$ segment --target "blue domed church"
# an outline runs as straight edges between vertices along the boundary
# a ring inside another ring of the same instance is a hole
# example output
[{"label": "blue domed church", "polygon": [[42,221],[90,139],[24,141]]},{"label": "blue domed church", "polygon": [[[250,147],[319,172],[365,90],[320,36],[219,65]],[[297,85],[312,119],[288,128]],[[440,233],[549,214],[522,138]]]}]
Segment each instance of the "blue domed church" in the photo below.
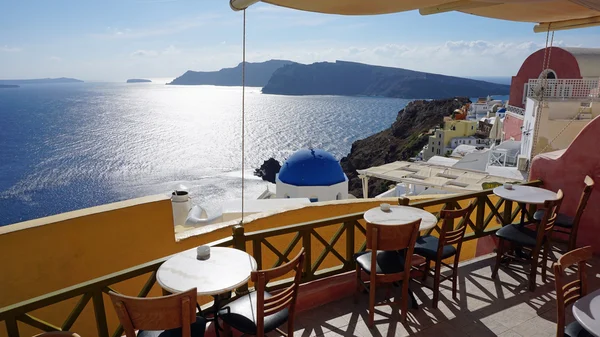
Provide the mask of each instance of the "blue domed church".
[{"label": "blue domed church", "polygon": [[309,198],[312,202],[344,199],[348,199],[348,179],[342,169],[339,162],[332,154],[320,149],[303,149],[296,152],[285,161],[280,170],[276,180],[276,190],[277,198]]}]

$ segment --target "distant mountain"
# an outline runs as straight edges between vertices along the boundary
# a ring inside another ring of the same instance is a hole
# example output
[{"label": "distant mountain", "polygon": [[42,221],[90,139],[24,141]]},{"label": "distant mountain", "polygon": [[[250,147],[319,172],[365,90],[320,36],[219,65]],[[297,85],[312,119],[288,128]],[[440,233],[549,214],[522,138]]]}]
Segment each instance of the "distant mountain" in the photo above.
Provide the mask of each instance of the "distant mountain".
[{"label": "distant mountain", "polygon": [[150,83],[153,81],[146,79],[129,79],[125,82],[128,83]]},{"label": "distant mountain", "polygon": [[[206,72],[188,71],[168,84],[169,85],[206,85],[229,86],[238,86],[242,85],[242,62],[234,68],[225,68],[218,71]],[[246,62],[246,85],[253,87],[263,87],[269,80],[274,71],[286,65],[297,64],[293,62],[285,60],[270,60],[265,62],[253,63]]]},{"label": "distant mountain", "polygon": [[0,84],[9,85],[17,85],[38,84],[47,84],[70,83],[83,83],[83,81],[76,79],[71,78],[67,78],[61,77],[63,78],[56,78],[34,79],[27,79],[5,80],[0,80]]},{"label": "distant mountain", "polygon": [[309,65],[297,64],[290,64],[277,69],[261,91],[266,94],[299,95],[334,95],[357,96],[373,96],[407,98],[423,98],[432,99],[459,96],[471,97],[493,95],[504,95],[509,93],[510,86],[469,79],[415,71],[405,69],[370,65],[343,61],[336,61],[335,63],[323,62]]},{"label": "distant mountain", "polygon": [[466,77],[471,79],[484,81],[493,83],[510,85],[512,80],[512,77],[508,76],[469,76],[471,77]]},{"label": "distant mountain", "polygon": [[0,84],[0,89],[15,88],[19,88],[19,85],[7,84]]}]

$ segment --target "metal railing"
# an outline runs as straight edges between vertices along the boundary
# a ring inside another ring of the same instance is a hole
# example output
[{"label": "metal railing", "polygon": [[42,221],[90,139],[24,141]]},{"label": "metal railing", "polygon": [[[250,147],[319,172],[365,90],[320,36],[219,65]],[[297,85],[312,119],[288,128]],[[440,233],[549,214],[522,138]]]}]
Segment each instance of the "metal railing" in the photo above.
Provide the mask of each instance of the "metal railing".
[{"label": "metal railing", "polygon": [[543,98],[566,99],[581,99],[598,100],[600,97],[599,85],[600,79],[550,79],[546,80],[536,79],[531,79],[528,81],[527,92],[527,97],[541,97],[543,93]]},{"label": "metal railing", "polygon": [[[211,246],[231,247],[250,252],[256,260],[259,269],[272,268],[288,262],[302,246],[306,251],[305,265],[303,269],[302,283],[354,270],[354,254],[364,251],[366,246],[365,237],[366,230],[363,218],[364,212],[341,216],[246,233],[243,226],[235,226],[231,237],[211,243]],[[91,299],[93,307],[98,337],[117,337],[122,335],[124,329],[119,325],[110,335],[108,326],[103,294],[114,290],[111,286],[146,274],[150,275],[137,296],[146,297],[156,282],[156,272],[160,265],[169,257],[165,257],[150,262],[21,302],[0,309],[0,322],[4,321],[9,337],[20,337],[17,321],[44,331],[69,331]],[[441,210],[466,207],[469,202],[475,200],[475,208],[470,219],[466,220],[467,230],[464,240],[471,240],[492,234],[504,224],[513,222],[521,210],[517,204],[513,210],[513,202],[495,198],[491,188],[483,191],[449,196],[431,200],[411,203],[412,206],[424,209],[439,217]],[[74,298],[80,299],[65,320],[59,325],[52,324],[32,315],[31,312],[43,308]],[[291,280],[285,279],[276,282],[276,288],[288,285]],[[424,234],[439,233],[440,227],[434,227]],[[541,180],[525,183],[531,186],[540,186]],[[526,213],[531,220],[531,209]]]},{"label": "metal railing", "polygon": [[525,110],[524,108],[516,107],[511,105],[507,105],[506,108],[507,111],[510,112],[523,116],[524,116]]}]

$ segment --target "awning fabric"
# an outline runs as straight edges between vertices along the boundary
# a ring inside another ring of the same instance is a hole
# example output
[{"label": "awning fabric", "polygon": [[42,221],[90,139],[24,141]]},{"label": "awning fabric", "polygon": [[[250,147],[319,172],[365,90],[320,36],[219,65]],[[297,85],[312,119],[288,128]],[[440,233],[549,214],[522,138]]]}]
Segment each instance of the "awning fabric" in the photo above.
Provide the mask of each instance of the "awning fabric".
[{"label": "awning fabric", "polygon": [[[331,14],[352,15],[368,15],[392,13],[414,10],[418,10],[424,15],[453,11],[458,11],[479,16],[514,21],[540,23],[533,29],[537,32],[552,30],[568,29],[600,25],[600,1],[596,0],[482,0],[476,1],[462,0],[456,1],[442,0],[314,0],[261,0],[263,2],[275,5],[299,10]],[[233,9],[243,9],[258,0],[229,0]]]}]

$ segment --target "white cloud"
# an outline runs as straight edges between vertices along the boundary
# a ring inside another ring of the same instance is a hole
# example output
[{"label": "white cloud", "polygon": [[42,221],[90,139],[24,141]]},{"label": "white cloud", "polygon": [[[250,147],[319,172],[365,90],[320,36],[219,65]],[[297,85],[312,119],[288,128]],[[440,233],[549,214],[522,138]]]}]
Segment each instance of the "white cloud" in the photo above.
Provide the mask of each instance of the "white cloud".
[{"label": "white cloud", "polygon": [[56,56],[52,56],[48,59],[50,59],[50,61],[57,62],[61,62],[62,60],[62,58]]},{"label": "white cloud", "polygon": [[8,52],[6,53],[14,52],[18,52],[22,51],[22,48],[16,47],[11,47],[7,45],[3,45],[5,46],[0,46],[0,52]]},{"label": "white cloud", "polygon": [[158,55],[158,52],[153,50],[138,50],[131,53],[132,58],[133,57],[153,57]]}]

